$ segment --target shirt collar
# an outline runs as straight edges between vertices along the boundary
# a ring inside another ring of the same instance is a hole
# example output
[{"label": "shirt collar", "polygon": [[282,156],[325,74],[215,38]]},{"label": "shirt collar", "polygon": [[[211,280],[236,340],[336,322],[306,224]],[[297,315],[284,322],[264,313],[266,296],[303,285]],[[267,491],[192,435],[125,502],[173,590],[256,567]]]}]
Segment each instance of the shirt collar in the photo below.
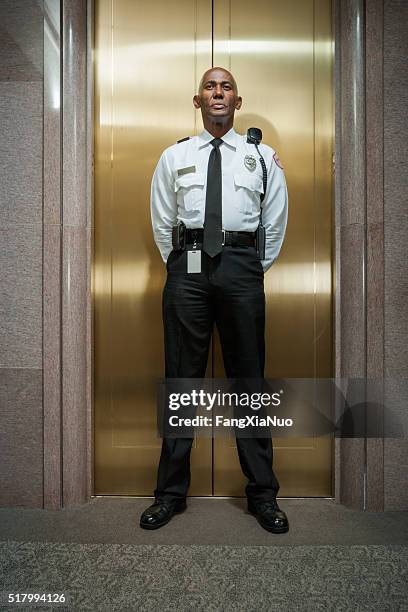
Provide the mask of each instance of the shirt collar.
[{"label": "shirt collar", "polygon": [[[239,136],[233,127],[221,138],[226,144],[235,149],[237,148],[237,140]],[[209,144],[215,137],[209,133],[205,128],[204,130],[198,137],[199,143],[198,142],[199,149]]]}]

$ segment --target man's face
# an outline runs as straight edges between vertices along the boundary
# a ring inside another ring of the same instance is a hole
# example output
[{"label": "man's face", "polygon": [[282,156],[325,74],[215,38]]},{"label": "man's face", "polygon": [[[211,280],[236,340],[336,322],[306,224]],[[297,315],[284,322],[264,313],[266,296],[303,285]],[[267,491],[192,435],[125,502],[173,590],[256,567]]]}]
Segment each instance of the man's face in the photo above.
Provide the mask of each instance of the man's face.
[{"label": "man's face", "polygon": [[193,101],[195,108],[201,108],[203,118],[207,118],[215,122],[218,117],[222,122],[234,116],[234,112],[240,108],[243,100],[238,95],[235,81],[229,72],[221,68],[215,68],[209,70],[204,74],[200,84],[199,94],[194,96]]}]

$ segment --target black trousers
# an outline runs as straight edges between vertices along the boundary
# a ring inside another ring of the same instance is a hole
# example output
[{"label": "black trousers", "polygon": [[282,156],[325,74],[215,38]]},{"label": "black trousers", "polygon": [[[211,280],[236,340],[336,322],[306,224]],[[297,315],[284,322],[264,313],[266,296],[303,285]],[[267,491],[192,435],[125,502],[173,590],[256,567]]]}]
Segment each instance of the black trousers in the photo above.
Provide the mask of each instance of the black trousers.
[{"label": "black trousers", "polygon": [[[163,292],[163,314],[165,349],[165,378],[203,378],[205,374],[213,325],[217,325],[221,342],[225,371],[228,378],[263,378],[265,358],[265,310],[264,273],[254,247],[232,247],[223,247],[222,252],[213,259],[202,252],[202,273],[187,274],[187,251],[171,252],[167,262],[167,279]],[[237,438],[236,442],[241,468],[248,481],[245,492],[248,498],[254,501],[269,501],[275,499],[280,485],[272,469],[273,451],[271,438]],[[190,456],[193,438],[163,438],[155,497],[159,500],[172,502],[186,497],[190,482]]]}]

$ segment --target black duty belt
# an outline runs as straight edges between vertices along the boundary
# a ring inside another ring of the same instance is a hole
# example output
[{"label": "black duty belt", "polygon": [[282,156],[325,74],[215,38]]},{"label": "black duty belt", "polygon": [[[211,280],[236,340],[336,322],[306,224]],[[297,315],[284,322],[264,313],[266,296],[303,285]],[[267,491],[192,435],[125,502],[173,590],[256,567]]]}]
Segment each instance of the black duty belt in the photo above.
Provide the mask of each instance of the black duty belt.
[{"label": "black duty belt", "polygon": [[[230,231],[222,230],[223,236],[222,246],[255,246],[255,238],[256,232],[234,231]],[[191,229],[193,228],[186,228],[185,240],[186,244],[202,243],[203,239],[203,228]]]}]

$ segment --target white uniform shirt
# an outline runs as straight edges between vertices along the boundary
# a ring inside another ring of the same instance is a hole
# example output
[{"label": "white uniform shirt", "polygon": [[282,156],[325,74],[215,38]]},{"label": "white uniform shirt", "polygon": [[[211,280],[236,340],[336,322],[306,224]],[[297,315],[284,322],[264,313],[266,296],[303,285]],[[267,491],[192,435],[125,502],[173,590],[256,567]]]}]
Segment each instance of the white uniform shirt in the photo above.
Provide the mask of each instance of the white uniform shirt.
[{"label": "white uniform shirt", "polygon": [[[205,129],[201,134],[173,145],[163,151],[154,173],[151,188],[151,214],[154,238],[165,263],[172,248],[172,227],[182,220],[187,228],[202,228],[204,224],[206,193],[207,167],[210,154],[213,148],[210,142],[214,137]],[[246,142],[246,136],[240,135],[232,127],[222,138],[223,142],[220,147],[222,159],[222,226],[224,230],[254,232],[259,225],[260,195],[263,191],[262,169],[255,145]],[[259,149],[265,161],[268,175],[267,188],[263,202],[262,221],[266,231],[266,241],[265,258],[262,262],[264,271],[268,270],[278,255],[282,245],[287,224],[288,204],[287,188],[284,174],[275,151],[270,147],[261,143]],[[255,160],[247,160],[245,165],[245,156],[251,156]],[[251,168],[256,160],[255,168]]]}]

